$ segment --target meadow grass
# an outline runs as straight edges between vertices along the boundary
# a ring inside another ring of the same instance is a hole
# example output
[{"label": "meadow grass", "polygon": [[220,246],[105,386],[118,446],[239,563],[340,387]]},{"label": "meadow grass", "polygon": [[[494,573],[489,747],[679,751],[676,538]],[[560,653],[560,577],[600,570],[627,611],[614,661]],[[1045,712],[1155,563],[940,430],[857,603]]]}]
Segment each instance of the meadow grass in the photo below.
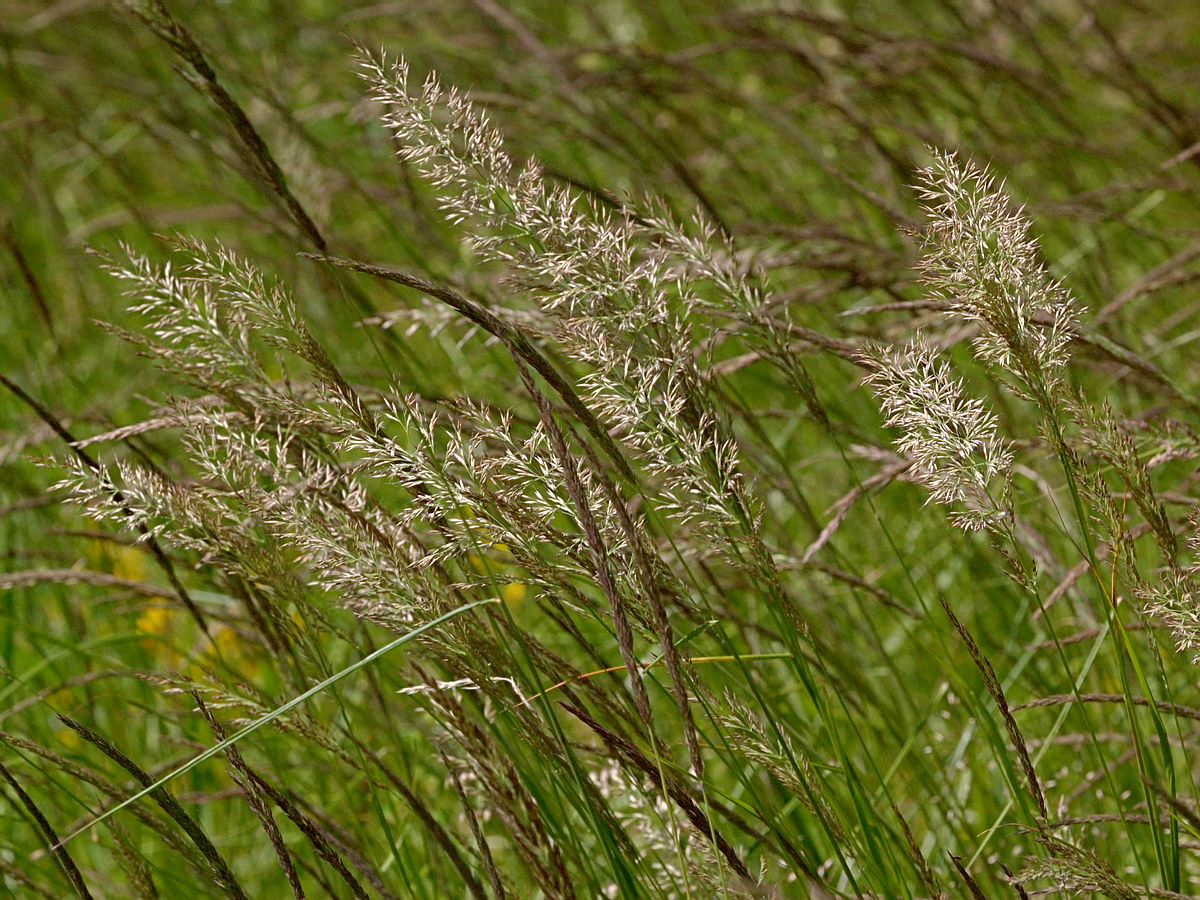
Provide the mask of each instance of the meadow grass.
[{"label": "meadow grass", "polygon": [[3,10],[0,365],[0,894],[15,897],[651,898],[1189,896],[1200,892],[1200,801],[1192,759],[1200,713],[1200,543],[1194,286],[1200,274],[1200,118],[1190,96],[1200,18],[1190,4],[952,2],[791,4],[463,2],[421,4],[13,2]]}]

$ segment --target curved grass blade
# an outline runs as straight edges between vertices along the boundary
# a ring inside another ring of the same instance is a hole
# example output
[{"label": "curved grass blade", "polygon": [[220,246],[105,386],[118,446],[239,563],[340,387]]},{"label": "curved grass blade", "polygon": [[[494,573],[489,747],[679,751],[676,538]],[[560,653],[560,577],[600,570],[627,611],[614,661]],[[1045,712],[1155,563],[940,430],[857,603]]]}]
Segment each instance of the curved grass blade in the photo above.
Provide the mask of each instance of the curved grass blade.
[{"label": "curved grass blade", "polygon": [[188,761],[60,840],[52,849],[57,850],[76,837],[102,822],[116,813],[214,756],[233,744],[393,649],[447,621],[480,606],[500,602],[495,599],[486,599],[461,606],[399,637],[338,672],[251,723]]}]

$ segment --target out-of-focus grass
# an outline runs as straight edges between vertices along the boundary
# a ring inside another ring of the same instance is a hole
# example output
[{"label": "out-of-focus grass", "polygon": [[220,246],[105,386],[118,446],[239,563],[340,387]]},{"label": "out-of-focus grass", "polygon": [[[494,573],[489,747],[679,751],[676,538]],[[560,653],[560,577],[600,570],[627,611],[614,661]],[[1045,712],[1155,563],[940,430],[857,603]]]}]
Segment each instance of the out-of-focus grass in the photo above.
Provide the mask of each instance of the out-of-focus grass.
[{"label": "out-of-focus grass", "polygon": [[[932,144],[992,163],[1035,222],[1046,257],[1086,308],[1071,378],[1125,416],[1174,425],[1181,458],[1155,470],[1177,520],[1189,513],[1194,419],[1200,115],[1192,98],[1200,20],[1190,3],[1163,3],[1151,15],[1131,4],[834,3],[774,10],[703,3],[476,3],[177,3],[170,5],[285,176],[288,189],[332,252],[423,273],[490,303],[499,295],[495,270],[476,264],[410,167],[398,163],[354,72],[353,42],[394,51],[472,92],[520,154],[537,155],[551,177],[611,203],[652,192],[683,218],[699,210],[755,254],[793,323],[838,340],[889,339],[932,317],[913,278],[914,174]],[[143,419],[181,390],[95,320],[130,325],[126,299],[87,249],[116,254],[120,242],[165,258],[159,233],[222,240],[293,288],[313,330],[357,384],[397,383],[422,396],[506,403],[516,377],[508,356],[456,322],[434,331],[358,326],[371,316],[421,305],[415,294],[346,275],[299,255],[318,249],[278,191],[249,163],[244,138],[171,47],[121,4],[11,0],[0,12],[0,291],[0,369],[79,438]],[[1012,704],[1080,691],[1129,697],[1112,639],[1096,633],[1095,588],[1064,589],[1047,616],[1009,579],[986,541],[951,529],[918,487],[898,481],[857,501],[817,561],[795,572],[828,681],[809,697],[786,661],[697,664],[702,706],[726,690],[764,703],[777,726],[813,760],[847,833],[831,833],[796,794],[753,768],[708,728],[706,796],[752,822],[738,842],[757,863],[773,835],[790,837],[799,859],[822,862],[822,889],[849,896],[927,896],[892,804],[900,811],[945,892],[968,895],[949,855],[960,857],[986,896],[1011,896],[1001,868],[1039,850],[1023,831],[1035,822],[1011,748],[975,664],[937,602],[945,596],[994,667]],[[157,776],[216,741],[187,694],[171,693],[170,673],[212,681],[210,703],[266,712],[388,640],[323,596],[294,613],[303,656],[279,658],[263,643],[252,601],[222,593],[212,561],[173,558],[180,577],[213,627],[207,639],[178,604],[154,559],[45,493],[55,476],[29,458],[70,451],[25,402],[0,392],[0,547],[6,572],[85,570],[133,583],[27,583],[0,593],[0,730],[12,737],[0,755],[61,835],[90,819],[134,784],[54,715],[81,720]],[[468,883],[370,754],[378,755],[474,860],[473,833],[440,750],[443,730],[416,698],[395,694],[416,678],[402,651],[317,698],[292,730],[256,731],[241,753],[321,829],[370,896],[463,897]],[[873,403],[844,359],[797,340],[831,424],[826,431],[765,367],[740,363],[736,336],[713,351],[739,435],[745,436],[770,537],[788,571],[829,521],[831,505],[878,473],[883,440]],[[1160,752],[1144,707],[1137,742],[1121,704],[1097,703],[1017,711],[1056,818],[1085,820],[1055,832],[1097,852],[1131,882],[1194,894],[1194,814],[1154,846],[1131,753]],[[581,896],[704,896],[707,885],[670,883],[627,849],[613,821],[590,811],[584,776],[549,763],[505,716],[481,717],[532,794]],[[183,896],[218,895],[188,868],[174,828],[148,804],[142,822],[125,813],[68,846],[94,896]],[[289,885],[227,766],[210,762],[170,785],[254,898],[282,895]],[[62,896],[70,888],[31,816],[12,792],[0,794],[0,883],[11,896]],[[711,605],[712,623],[683,648],[689,657],[778,651],[779,610],[744,583]],[[590,660],[529,595],[519,599],[502,553],[486,550],[509,615],[584,672],[620,662],[604,623],[586,623],[587,639],[610,655]],[[1044,532],[1046,577],[1064,578],[1081,557],[1064,485],[1031,471],[1020,512]],[[1198,706],[1193,668],[1162,639],[1137,651],[1164,703]],[[276,815],[310,896],[352,894],[293,824]],[[170,436],[152,431],[95,449],[188,476]],[[1191,712],[1168,718],[1177,803],[1194,809]],[[954,349],[976,391],[989,395],[1012,433],[1035,435],[1034,414]],[[531,896],[501,822],[481,822],[514,896]],[[794,862],[771,863],[766,878],[784,896],[806,896],[811,882]],[[564,746],[595,741],[576,721],[564,721]],[[72,763],[103,773],[104,785],[85,785]],[[509,670],[534,669],[514,645]],[[679,734],[663,728],[668,757]]]}]

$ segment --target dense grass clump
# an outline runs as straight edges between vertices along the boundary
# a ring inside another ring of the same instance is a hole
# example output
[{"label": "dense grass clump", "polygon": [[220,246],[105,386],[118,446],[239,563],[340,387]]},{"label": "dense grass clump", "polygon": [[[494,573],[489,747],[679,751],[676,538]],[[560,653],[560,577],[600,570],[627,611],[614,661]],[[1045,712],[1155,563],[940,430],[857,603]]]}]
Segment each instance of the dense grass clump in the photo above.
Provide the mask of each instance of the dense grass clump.
[{"label": "dense grass clump", "polygon": [[1200,275],[1200,119],[1189,90],[1200,26],[1196,7],[952,2],[786,4],[463,2],[404,4],[16,3],[4,8],[0,342],[0,529],[0,893],[14,897],[652,898],[1182,896],[1199,894],[1200,550],[1195,285]]}]

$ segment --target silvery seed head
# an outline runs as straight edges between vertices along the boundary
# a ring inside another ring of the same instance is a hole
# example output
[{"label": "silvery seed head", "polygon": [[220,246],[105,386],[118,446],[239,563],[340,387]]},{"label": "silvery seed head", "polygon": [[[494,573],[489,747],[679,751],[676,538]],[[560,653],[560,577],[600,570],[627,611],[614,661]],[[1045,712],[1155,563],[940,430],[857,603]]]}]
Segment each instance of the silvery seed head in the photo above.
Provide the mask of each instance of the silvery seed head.
[{"label": "silvery seed head", "polygon": [[920,195],[929,220],[921,237],[926,251],[919,267],[926,282],[956,316],[978,324],[981,332],[974,343],[980,358],[1014,374],[1021,389],[1032,397],[1044,397],[1059,380],[1068,356],[1068,344],[1079,312],[1065,287],[1050,275],[1029,232],[1029,221],[1009,200],[1002,185],[987,170],[959,160],[955,154],[934,151],[934,162],[921,172]]},{"label": "silvery seed head", "polygon": [[877,347],[863,354],[863,361],[874,370],[865,379],[879,398],[887,426],[900,429],[897,448],[913,461],[912,476],[930,490],[930,501],[957,508],[951,515],[955,523],[969,530],[997,528],[1007,517],[1006,492],[1013,454],[1005,441],[998,437],[995,418],[979,399],[966,396],[960,381],[953,376],[949,367],[920,336],[902,347]]}]

